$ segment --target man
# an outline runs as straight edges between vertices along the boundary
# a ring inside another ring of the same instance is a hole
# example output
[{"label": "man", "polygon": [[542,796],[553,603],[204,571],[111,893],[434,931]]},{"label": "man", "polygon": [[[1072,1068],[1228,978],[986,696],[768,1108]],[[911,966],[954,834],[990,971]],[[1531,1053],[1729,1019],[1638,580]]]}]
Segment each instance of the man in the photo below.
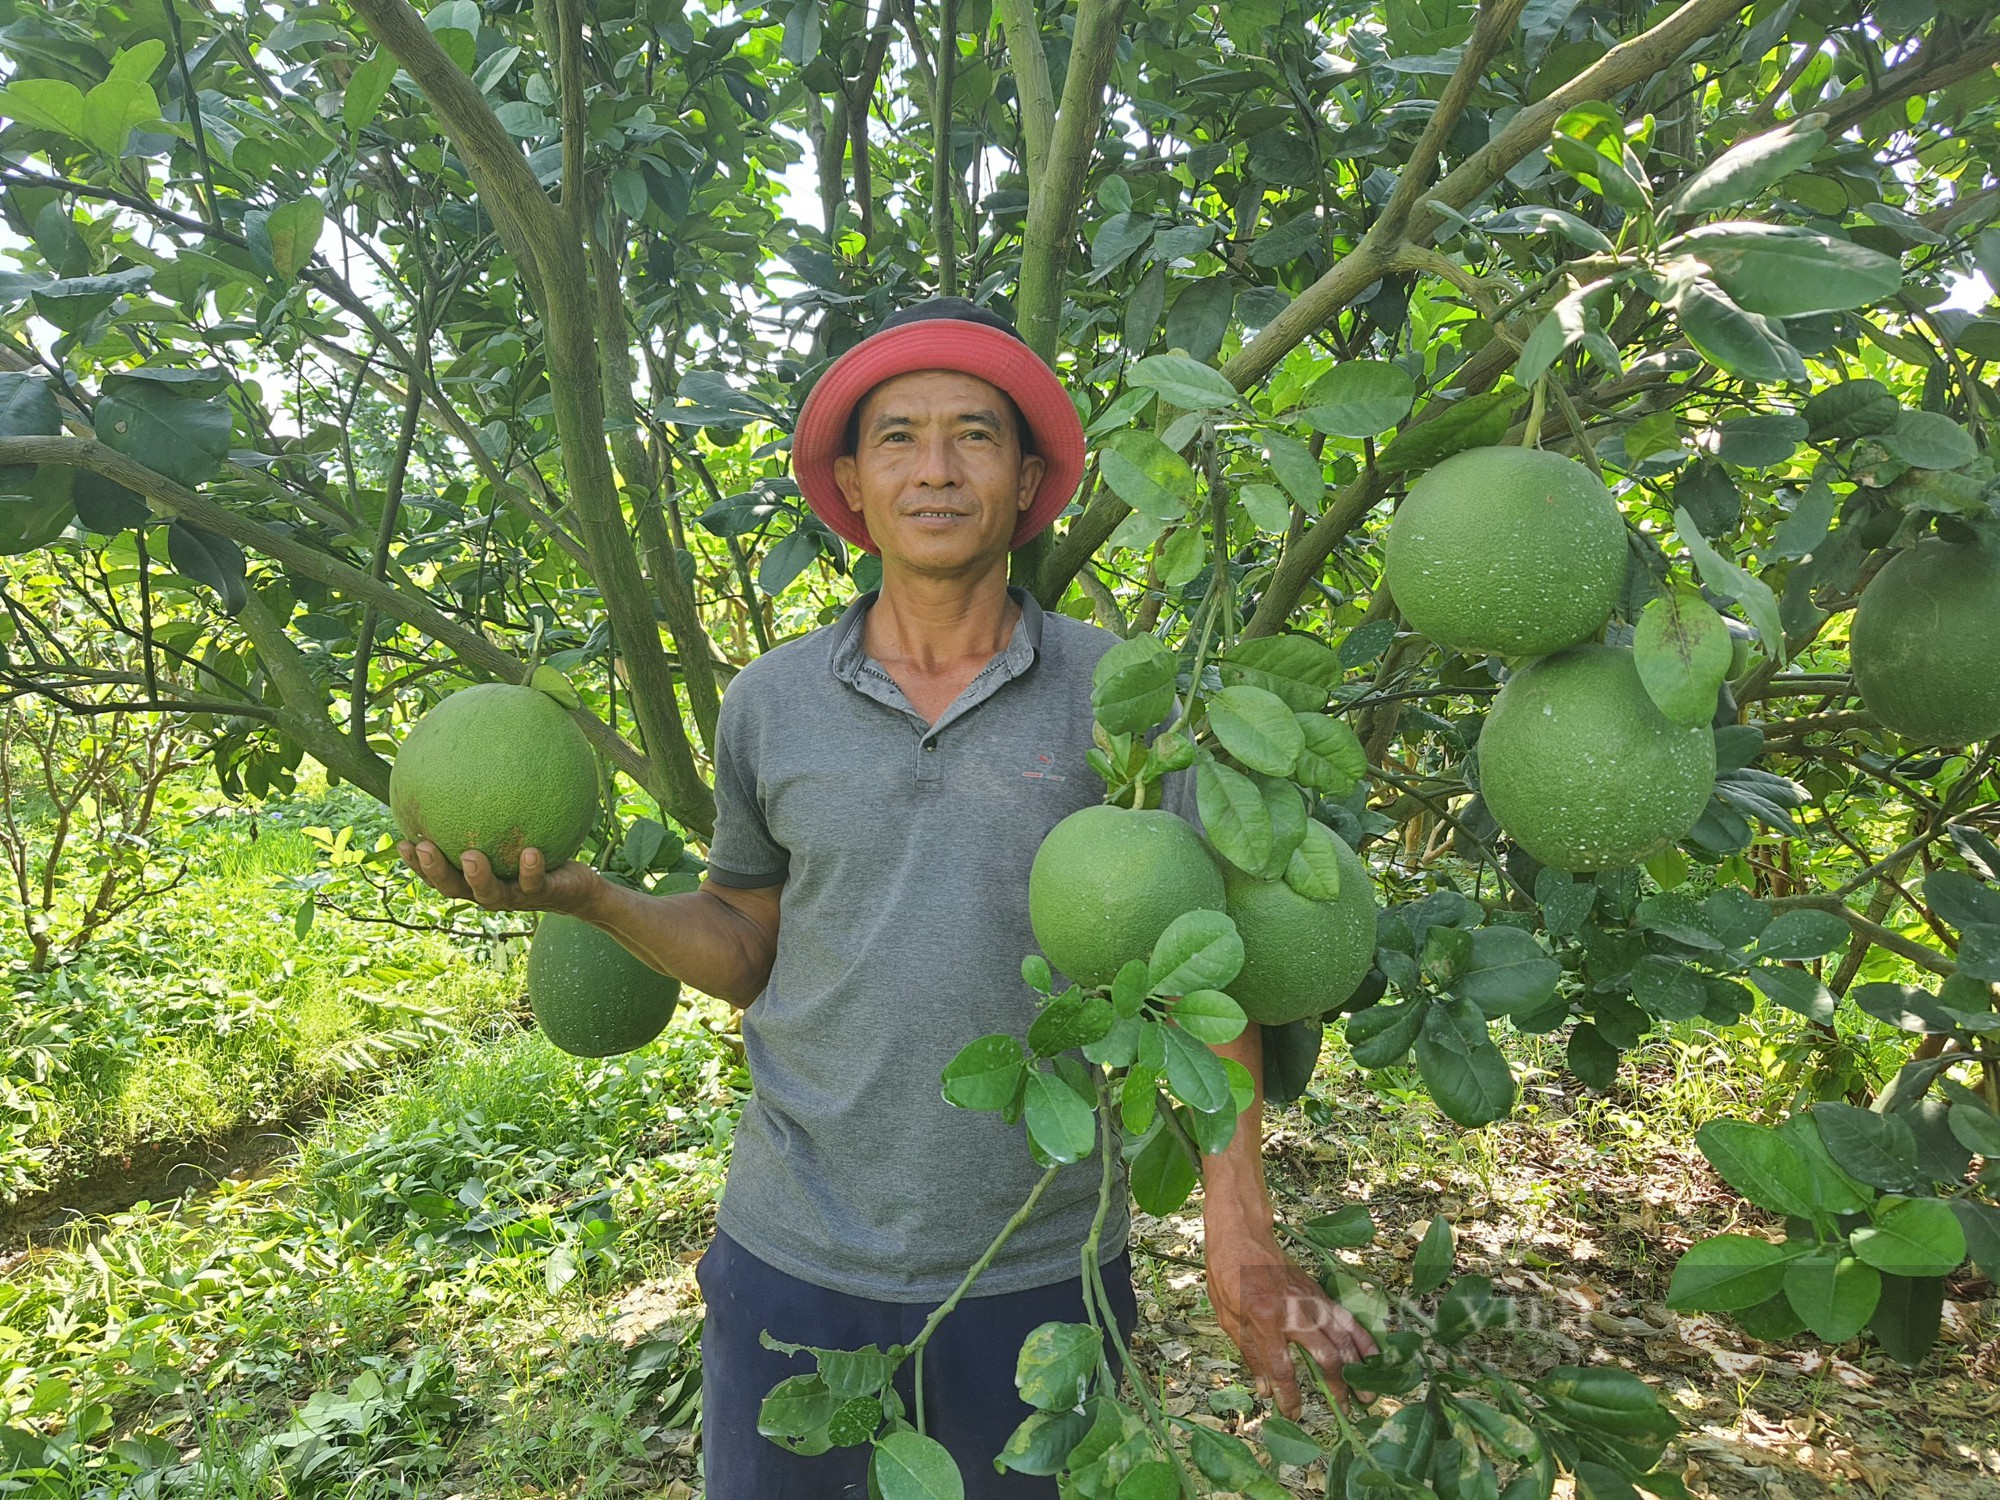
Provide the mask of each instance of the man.
[{"label": "man", "polygon": [[[1044,834],[1064,816],[1103,797],[1088,765],[1091,671],[1115,635],[1055,614],[1007,582],[1008,552],[1047,526],[1072,498],[1083,468],[1083,432],[1060,382],[1000,318],[958,298],[903,310],[830,366],[803,406],[792,452],[802,494],[831,529],[882,558],[881,590],[858,598],[838,621],[752,661],[728,686],[716,752],[717,825],[701,890],[660,899],[618,888],[573,861],[548,870],[527,850],[517,886],[495,881],[483,857],[468,852],[462,879],[429,843],[403,853],[437,889],[498,909],[558,909],[594,922],[655,968],[740,1007],[753,1091],[737,1130],[715,1241],[701,1262],[704,1462],[709,1500],[805,1500],[865,1494],[866,1447],[796,1456],[755,1432],[761,1397],[805,1362],[760,1346],[761,1329],[788,1343],[837,1348],[907,1343],[1021,1204],[1038,1175],[1020,1129],[942,1101],[938,1074],[967,1041],[998,1030],[1023,1034],[1036,1011],[1018,964],[1034,947],[1026,909],[1027,869]],[[953,1451],[972,1497],[1053,1496],[1053,1480],[995,1474],[990,1461],[1027,1411],[1011,1384],[1021,1339],[1043,1321],[1084,1321],[1080,1255],[1097,1203],[1101,1162],[1069,1165],[925,1350],[926,1429]],[[1211,1302],[1265,1394],[1294,1416],[1302,1404],[1288,1345],[1298,1342],[1337,1385],[1342,1364],[1374,1350],[1366,1334],[1277,1248],[1262,1179],[1259,1106],[1244,1116],[1232,1146],[1205,1162],[1205,1245]],[[1105,1280],[1127,1338],[1135,1321],[1122,1190],[1099,1247]],[[1222,1051],[1261,1078],[1261,1037],[1255,1025]],[[1168,799],[1190,818],[1184,774]]]}]

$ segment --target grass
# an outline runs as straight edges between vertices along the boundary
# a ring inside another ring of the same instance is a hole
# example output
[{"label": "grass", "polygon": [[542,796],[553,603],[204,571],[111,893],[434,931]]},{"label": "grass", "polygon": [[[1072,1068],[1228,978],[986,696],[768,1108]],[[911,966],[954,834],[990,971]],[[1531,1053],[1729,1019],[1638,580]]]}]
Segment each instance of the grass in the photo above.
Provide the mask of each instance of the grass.
[{"label": "grass", "polygon": [[16,965],[10,977],[15,1004],[0,1028],[0,1119],[0,1183],[19,1197],[117,1164],[142,1147],[212,1140],[249,1126],[293,1119],[395,1059],[424,1054],[452,1035],[477,1035],[514,1024],[524,943],[326,920],[299,934],[295,925],[302,895],[322,885],[354,904],[374,897],[354,865],[329,882],[325,848],[305,831],[313,826],[353,827],[356,845],[378,844],[388,832],[382,809],[348,789],[264,808],[255,819],[215,811],[178,832],[179,847],[199,874],[126,918],[61,971],[37,976]]},{"label": "grass", "polygon": [[[307,1495],[359,1500],[695,1497],[699,1306],[689,1268],[708,1238],[746,1079],[723,1005],[698,997],[649,1049],[607,1062],[568,1058],[522,1026],[518,941],[320,919],[298,932],[300,896],[326,875],[333,828],[350,827],[349,852],[380,839],[379,808],[323,792],[248,820],[218,816],[186,833],[204,873],[32,996],[0,1040],[10,1082],[30,1099],[35,1171],[55,1182],[151,1141],[191,1140],[319,1109],[294,1158],[219,1181],[186,1204],[100,1214],[53,1245],[0,1265],[0,1448],[45,1473],[34,1493],[70,1500]],[[1858,1021],[1830,1043],[1784,1012],[1727,1028],[1689,1022],[1633,1052],[1610,1092],[1591,1094],[1566,1074],[1559,1042],[1506,1034],[1523,1093],[1513,1119],[1465,1133],[1442,1119],[1411,1067],[1361,1074],[1331,1038],[1311,1096],[1270,1117],[1269,1176],[1282,1213],[1293,1222],[1348,1201],[1369,1203],[1382,1236],[1351,1262],[1392,1283],[1432,1213],[1456,1218],[1467,1265],[1548,1295],[1518,1357],[1550,1363],[1584,1341],[1615,1350],[1564,1298],[1606,1295],[1625,1317],[1661,1295],[1677,1252],[1739,1211],[1692,1147],[1696,1129],[1718,1116],[1771,1120],[1851,1067],[1881,1076],[1908,1040]],[[1240,1371],[1201,1289],[1196,1210],[1136,1229],[1142,1332],[1166,1400],[1238,1424]],[[1679,1365],[1656,1373],[1709,1441],[1750,1441],[1749,1415],[1778,1403],[1832,1414],[1846,1396],[1834,1361],[1801,1371],[1753,1350],[1741,1379]],[[1931,1385],[1897,1384],[1915,1420],[1971,1366],[1950,1351],[1933,1358]],[[373,901],[364,860],[321,886],[352,908]],[[1876,1446],[1915,1474],[1934,1461],[1917,1440],[1888,1431]],[[1977,1454],[1976,1429],[1946,1426],[1948,1441]],[[1839,1440],[1862,1444],[1861,1421],[1846,1413]]]}]

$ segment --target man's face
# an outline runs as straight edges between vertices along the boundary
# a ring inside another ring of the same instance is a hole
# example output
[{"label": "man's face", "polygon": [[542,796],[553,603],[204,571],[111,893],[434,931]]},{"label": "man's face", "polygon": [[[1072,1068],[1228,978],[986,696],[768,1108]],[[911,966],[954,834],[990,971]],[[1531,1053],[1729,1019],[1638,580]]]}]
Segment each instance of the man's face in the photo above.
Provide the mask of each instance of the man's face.
[{"label": "man's face", "polygon": [[849,507],[863,518],[884,560],[921,574],[949,575],[984,568],[1007,553],[1020,514],[1030,506],[1046,466],[1041,456],[1022,454],[1007,398],[996,386],[966,373],[938,370],[902,374],[872,389],[860,404],[856,452],[836,459],[833,474]]}]

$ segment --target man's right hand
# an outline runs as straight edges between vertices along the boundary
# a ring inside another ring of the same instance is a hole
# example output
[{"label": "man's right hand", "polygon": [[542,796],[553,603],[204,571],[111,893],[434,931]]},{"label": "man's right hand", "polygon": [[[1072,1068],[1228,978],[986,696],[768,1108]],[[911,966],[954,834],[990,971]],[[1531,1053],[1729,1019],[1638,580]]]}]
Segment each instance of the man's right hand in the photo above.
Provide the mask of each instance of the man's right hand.
[{"label": "man's right hand", "polygon": [[549,869],[539,848],[524,849],[517,881],[498,878],[485,854],[473,848],[465,851],[456,869],[434,842],[426,838],[418,842],[398,841],[397,850],[406,865],[436,891],[454,899],[469,900],[492,911],[551,911],[576,914],[592,903],[606,884],[601,874],[589,865],[570,859]]}]

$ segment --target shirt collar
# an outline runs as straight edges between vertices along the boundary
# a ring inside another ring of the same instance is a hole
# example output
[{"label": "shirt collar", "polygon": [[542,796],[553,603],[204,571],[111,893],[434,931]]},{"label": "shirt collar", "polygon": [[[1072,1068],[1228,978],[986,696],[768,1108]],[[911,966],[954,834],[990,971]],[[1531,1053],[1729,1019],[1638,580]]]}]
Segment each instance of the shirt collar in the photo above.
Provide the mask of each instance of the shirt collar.
[{"label": "shirt collar", "polygon": [[[858,595],[831,628],[830,657],[831,670],[838,679],[851,685],[867,660],[863,627],[867,613],[879,596],[879,588]],[[1009,642],[997,660],[1008,678],[1019,676],[1035,661],[1040,649],[1045,613],[1034,596],[1021,586],[1009,585],[1006,592],[1020,607],[1021,612]]]}]

